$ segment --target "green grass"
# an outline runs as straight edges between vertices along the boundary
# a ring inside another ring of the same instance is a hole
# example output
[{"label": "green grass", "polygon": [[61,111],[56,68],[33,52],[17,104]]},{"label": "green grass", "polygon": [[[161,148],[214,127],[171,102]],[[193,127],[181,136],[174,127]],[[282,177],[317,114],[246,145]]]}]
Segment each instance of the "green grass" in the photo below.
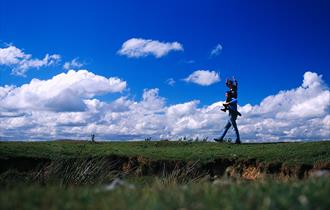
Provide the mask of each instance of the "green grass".
[{"label": "green grass", "polygon": [[[285,163],[289,167],[304,164],[321,164],[325,168],[329,168],[330,160],[330,142],[289,143],[267,144],[248,144],[236,145],[226,143],[222,144],[209,142],[171,142],[167,141],[151,142],[106,142],[93,144],[89,142],[75,141],[55,141],[51,142],[0,142],[0,158],[5,165],[8,158],[27,157],[51,159],[50,164],[41,174],[36,168],[32,171],[22,171],[10,168],[0,173],[0,209],[9,210],[21,209],[25,210],[40,209],[104,209],[169,210],[173,209],[182,210],[207,209],[242,210],[294,209],[305,210],[318,210],[329,209],[330,177],[283,180],[269,177],[252,181],[248,181],[237,178],[222,178],[210,179],[205,176],[195,177],[188,174],[183,168],[181,173],[174,171],[158,176],[151,175],[145,176],[130,174],[121,178],[126,182],[134,185],[134,189],[122,186],[110,191],[105,189],[106,184],[112,182],[120,174],[111,170],[111,164],[106,157],[110,155],[116,155],[130,157],[142,156],[154,160],[176,160],[208,162],[217,159],[237,159],[241,160],[254,159],[260,162],[272,163],[277,162]],[[49,174],[49,178],[43,177],[43,173]]]},{"label": "green grass", "polygon": [[53,141],[51,142],[0,142],[0,158],[19,157],[31,157],[55,159],[89,157],[98,157],[110,155],[131,156],[141,156],[156,160],[162,159],[163,160],[210,161],[218,158],[239,159],[255,159],[259,161],[270,162],[285,162],[289,164],[313,164],[317,162],[330,163],[330,141],[318,142],[310,142],[267,144],[248,144],[236,145],[226,143],[222,144],[210,142],[173,142],[169,141],[149,142],[107,142],[93,144],[89,142],[75,141]]},{"label": "green grass", "polygon": [[294,180],[284,182],[276,181],[269,181],[255,182],[222,180],[218,182],[206,182],[190,183],[186,185],[171,184],[165,185],[159,181],[149,185],[141,186],[137,186],[133,189],[126,187],[120,187],[110,191],[105,190],[104,186],[82,187],[71,187],[63,188],[55,186],[46,187],[38,185],[26,185],[0,189],[0,209],[7,210],[54,209],[108,209],[167,210],[175,209],[182,210],[206,209],[209,210],[215,209],[232,210],[264,210],[273,209],[279,210],[283,209],[318,210],[328,209],[330,205],[330,201],[328,197],[330,192],[330,183],[329,179],[310,179],[305,181],[300,181]]}]

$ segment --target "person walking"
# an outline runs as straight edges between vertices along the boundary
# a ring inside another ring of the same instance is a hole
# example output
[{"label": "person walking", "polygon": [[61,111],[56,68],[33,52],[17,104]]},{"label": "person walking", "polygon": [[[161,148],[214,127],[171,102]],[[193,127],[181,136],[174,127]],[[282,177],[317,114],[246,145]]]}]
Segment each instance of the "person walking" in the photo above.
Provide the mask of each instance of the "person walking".
[{"label": "person walking", "polygon": [[237,98],[232,97],[235,96],[235,92],[233,95],[233,91],[227,91],[226,94],[226,102],[223,104],[226,109],[229,113],[229,117],[228,121],[220,138],[214,140],[218,142],[223,142],[226,134],[230,127],[233,126],[234,130],[235,130],[236,136],[235,144],[241,144],[240,137],[236,121],[238,115],[241,116],[241,115],[237,110]]}]

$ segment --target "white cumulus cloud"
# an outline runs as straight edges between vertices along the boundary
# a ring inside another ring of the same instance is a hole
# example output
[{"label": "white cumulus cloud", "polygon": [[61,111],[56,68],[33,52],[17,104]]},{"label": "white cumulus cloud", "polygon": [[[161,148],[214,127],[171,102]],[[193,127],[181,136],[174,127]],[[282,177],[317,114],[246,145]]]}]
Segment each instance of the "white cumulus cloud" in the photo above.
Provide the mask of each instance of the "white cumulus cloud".
[{"label": "white cumulus cloud", "polygon": [[46,54],[44,58],[42,59],[38,59],[32,58],[32,56],[33,55],[24,53],[22,50],[12,45],[10,45],[4,48],[0,48],[0,65],[9,66],[12,70],[12,74],[20,76],[25,76],[25,74],[29,69],[33,68],[37,68],[48,66],[55,64],[60,60],[61,56],[57,54],[51,54],[53,55]]},{"label": "white cumulus cloud", "polygon": [[243,129],[248,132],[250,137],[275,136],[281,139],[311,139],[330,138],[330,129],[326,125],[329,119],[330,103],[330,92],[328,87],[322,79],[322,76],[312,72],[306,72],[301,86],[297,88],[289,90],[281,91],[275,95],[268,96],[257,106],[246,105],[241,108],[241,111],[244,117],[242,119]]},{"label": "white cumulus cloud", "polygon": [[1,100],[0,109],[5,110],[50,110],[59,112],[62,111],[83,111],[86,107],[86,106],[83,100],[91,98],[97,95],[108,93],[122,92],[126,87],[126,82],[114,77],[107,78],[99,76],[85,70],[73,71],[75,70],[71,70],[66,73],[59,74],[48,80],[43,80],[33,79],[29,84],[25,84],[19,87],[7,86],[0,88],[0,94]]},{"label": "white cumulus cloud", "polygon": [[128,56],[126,57],[131,57],[135,58],[144,57],[150,55],[152,55],[158,58],[162,57],[166,55],[171,51],[183,51],[183,46],[178,42],[161,42],[156,40],[137,38],[131,38],[123,43],[121,49],[118,50],[118,54]]},{"label": "white cumulus cloud", "polygon": [[200,85],[204,86],[208,86],[220,81],[220,77],[218,73],[214,71],[204,70],[198,70],[190,74],[186,79],[185,77],[184,81],[189,82],[191,82]]}]

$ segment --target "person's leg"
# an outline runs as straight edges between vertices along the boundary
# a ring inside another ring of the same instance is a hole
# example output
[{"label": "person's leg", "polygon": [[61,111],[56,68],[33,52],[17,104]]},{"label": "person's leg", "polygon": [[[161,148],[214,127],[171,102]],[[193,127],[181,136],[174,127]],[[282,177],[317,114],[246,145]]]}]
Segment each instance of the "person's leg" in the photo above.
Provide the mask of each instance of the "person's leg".
[{"label": "person's leg", "polygon": [[230,121],[231,121],[231,125],[232,124],[236,134],[236,139],[235,143],[239,144],[240,142],[241,144],[240,137],[236,121],[237,117],[238,116],[231,116]]},{"label": "person's leg", "polygon": [[227,132],[231,126],[231,124],[230,119],[225,126],[224,129],[222,136],[220,137],[220,141],[223,141],[223,139],[225,136]]}]

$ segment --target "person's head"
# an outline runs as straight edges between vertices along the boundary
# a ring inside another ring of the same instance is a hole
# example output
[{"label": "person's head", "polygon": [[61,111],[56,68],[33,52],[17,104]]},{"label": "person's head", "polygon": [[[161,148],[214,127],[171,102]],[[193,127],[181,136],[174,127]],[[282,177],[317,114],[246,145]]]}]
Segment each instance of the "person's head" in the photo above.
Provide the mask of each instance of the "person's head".
[{"label": "person's head", "polygon": [[226,86],[228,86],[228,87],[233,84],[233,80],[232,82],[231,80],[227,78],[226,81]]},{"label": "person's head", "polygon": [[226,79],[226,86],[231,89],[233,88],[234,84],[234,82],[232,80],[228,79]]}]

